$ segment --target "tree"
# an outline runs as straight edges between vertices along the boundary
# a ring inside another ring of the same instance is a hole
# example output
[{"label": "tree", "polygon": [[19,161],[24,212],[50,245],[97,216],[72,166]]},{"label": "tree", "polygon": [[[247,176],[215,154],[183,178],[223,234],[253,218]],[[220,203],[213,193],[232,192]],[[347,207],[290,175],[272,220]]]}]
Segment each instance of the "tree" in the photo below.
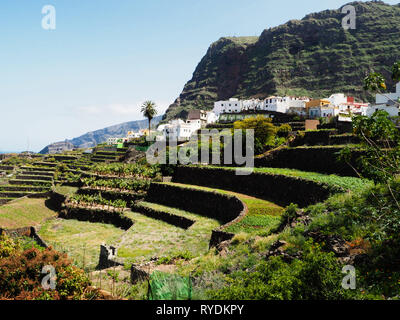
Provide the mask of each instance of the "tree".
[{"label": "tree", "polygon": [[149,135],[150,137],[151,125],[151,120],[157,115],[156,104],[152,101],[146,101],[142,104],[141,109],[141,111],[146,118],[148,119],[149,123]]},{"label": "tree", "polygon": [[[389,114],[384,111],[376,111],[373,116],[369,118],[364,116],[354,117],[353,122],[354,132],[361,138],[362,144],[365,150],[365,155],[360,158],[364,173],[375,181],[383,183],[392,180],[400,171],[400,135],[394,124],[389,118]],[[387,88],[384,77],[380,73],[373,72],[364,79],[364,89],[368,91],[381,93],[400,108],[400,102],[392,100],[389,96],[385,95]],[[392,69],[392,74],[391,78],[396,82],[400,82],[400,61],[393,64]]]},{"label": "tree", "polygon": [[389,114],[382,110],[377,110],[371,117],[361,116],[357,116],[353,118],[354,133],[360,137],[362,146],[364,153],[360,158],[363,174],[377,183],[384,183],[394,179],[400,171],[400,134],[394,124],[389,118]]},{"label": "tree", "polygon": [[269,144],[273,144],[277,132],[277,128],[272,124],[272,120],[263,116],[256,116],[258,117],[253,117],[245,119],[241,121],[234,122],[234,129],[240,129],[244,130],[249,129],[254,129],[255,153],[261,154],[265,151],[265,147]]}]

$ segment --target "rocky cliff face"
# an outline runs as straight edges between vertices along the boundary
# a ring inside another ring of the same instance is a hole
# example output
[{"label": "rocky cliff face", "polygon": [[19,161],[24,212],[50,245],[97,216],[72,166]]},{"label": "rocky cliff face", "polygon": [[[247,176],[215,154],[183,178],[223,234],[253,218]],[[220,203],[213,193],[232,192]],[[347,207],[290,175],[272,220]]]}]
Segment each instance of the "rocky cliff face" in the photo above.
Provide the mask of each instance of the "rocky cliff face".
[{"label": "rocky cliff face", "polygon": [[260,37],[246,37],[222,38],[212,44],[194,72],[193,77],[185,86],[180,96],[167,110],[165,119],[185,117],[188,110],[202,108],[208,110],[212,109],[214,101],[235,97],[242,98],[258,97],[263,98],[273,94],[284,95],[307,95],[313,97],[325,97],[336,92],[340,92],[355,96],[361,99],[370,101],[374,98],[362,90],[364,76],[373,70],[382,73],[389,79],[391,65],[400,59],[400,5],[389,5],[379,1],[377,2],[350,2],[357,10],[356,30],[343,30],[341,21],[346,15],[341,13],[341,8],[308,15],[301,20],[293,20],[283,25],[263,31]]}]

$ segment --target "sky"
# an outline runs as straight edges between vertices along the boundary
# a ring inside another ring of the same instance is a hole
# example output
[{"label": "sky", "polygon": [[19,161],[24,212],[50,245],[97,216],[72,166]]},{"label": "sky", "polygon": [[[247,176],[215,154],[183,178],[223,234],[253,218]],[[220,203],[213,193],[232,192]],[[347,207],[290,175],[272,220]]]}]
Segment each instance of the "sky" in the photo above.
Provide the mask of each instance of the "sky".
[{"label": "sky", "polygon": [[[277,26],[290,20],[303,18],[307,14],[327,9],[336,9],[350,1],[342,0],[279,0],[120,0],[0,0],[0,151],[39,151],[50,143],[74,138],[87,132],[124,122],[143,119],[139,106],[146,100],[156,101],[160,115],[177,98],[211,43],[224,36],[258,36],[266,28]],[[52,5],[56,9],[55,30],[47,30],[42,27],[43,9],[47,5]],[[387,0],[391,5],[400,2]]]}]

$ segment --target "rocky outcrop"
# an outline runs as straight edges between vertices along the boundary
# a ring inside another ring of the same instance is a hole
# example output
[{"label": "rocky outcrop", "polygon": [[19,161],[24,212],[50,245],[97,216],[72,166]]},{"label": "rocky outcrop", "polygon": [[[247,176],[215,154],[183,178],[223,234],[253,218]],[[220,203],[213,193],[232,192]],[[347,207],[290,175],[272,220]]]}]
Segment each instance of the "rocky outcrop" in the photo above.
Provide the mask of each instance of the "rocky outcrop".
[{"label": "rocky outcrop", "polygon": [[282,260],[288,263],[292,262],[295,259],[300,259],[301,257],[301,252],[289,253],[285,251],[285,247],[287,244],[287,242],[282,240],[278,240],[272,244],[269,250],[264,256],[265,259],[269,259],[271,257],[276,257],[278,256],[282,258]]}]

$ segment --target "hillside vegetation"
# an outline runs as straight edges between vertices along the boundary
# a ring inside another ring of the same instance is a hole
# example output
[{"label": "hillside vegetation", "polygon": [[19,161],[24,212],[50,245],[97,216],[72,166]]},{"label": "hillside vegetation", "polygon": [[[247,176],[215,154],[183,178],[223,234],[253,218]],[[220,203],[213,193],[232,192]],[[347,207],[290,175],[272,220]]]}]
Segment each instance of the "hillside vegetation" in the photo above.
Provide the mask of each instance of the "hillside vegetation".
[{"label": "hillside vegetation", "polygon": [[[164,119],[185,117],[190,109],[212,109],[215,101],[236,97],[246,98],[251,97],[265,98],[270,95],[305,95],[313,97],[325,97],[339,91],[366,100],[372,100],[372,96],[363,90],[363,77],[373,70],[381,73],[389,79],[390,69],[385,66],[390,66],[400,58],[400,40],[398,36],[400,29],[400,5],[387,5],[382,2],[353,2],[357,15],[357,30],[343,30],[341,21],[345,15],[341,13],[341,9],[325,11],[308,15],[301,20],[292,20],[280,26],[264,30],[259,37],[224,37],[212,44],[194,71],[192,79],[188,81],[179,97],[169,108]],[[393,86],[394,82],[389,82],[389,87]]]}]

